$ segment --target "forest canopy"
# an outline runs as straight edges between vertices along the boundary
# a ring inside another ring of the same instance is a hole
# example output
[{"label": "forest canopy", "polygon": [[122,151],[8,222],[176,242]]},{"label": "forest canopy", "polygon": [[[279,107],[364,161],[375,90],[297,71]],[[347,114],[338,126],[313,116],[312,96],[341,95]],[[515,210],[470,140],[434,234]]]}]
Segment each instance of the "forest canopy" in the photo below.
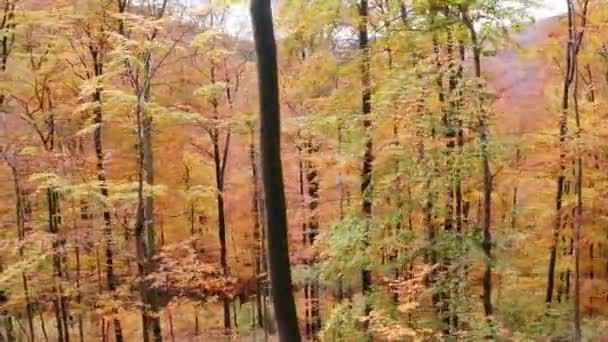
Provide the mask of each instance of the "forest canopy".
[{"label": "forest canopy", "polygon": [[[0,342],[21,341],[324,341],[600,341],[608,338],[608,215],[607,196],[608,133],[608,1],[604,0],[339,0],[0,0]],[[564,8],[553,16],[538,16],[550,8]]]}]

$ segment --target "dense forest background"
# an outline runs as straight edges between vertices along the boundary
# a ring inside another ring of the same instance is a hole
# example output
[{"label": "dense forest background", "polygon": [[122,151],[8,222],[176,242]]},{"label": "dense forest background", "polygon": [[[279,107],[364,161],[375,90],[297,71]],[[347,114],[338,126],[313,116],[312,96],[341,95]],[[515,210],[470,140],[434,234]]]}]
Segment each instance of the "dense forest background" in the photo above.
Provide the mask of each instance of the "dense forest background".
[{"label": "dense forest background", "polygon": [[[241,28],[249,19],[246,1],[108,0],[0,0],[0,341],[275,341],[300,341],[296,335],[285,336],[287,315],[276,314],[272,303],[288,303],[293,292],[301,336],[309,341],[430,341],[434,340],[599,341],[608,338],[608,148],[608,3],[604,0],[563,0],[566,14],[535,21],[540,4],[532,0],[285,0],[273,2],[281,115],[281,151],[287,211],[290,273],[281,272],[280,286],[270,287],[269,264],[282,246],[273,243],[281,213],[265,206],[279,190],[267,180],[264,150],[275,143],[260,131],[258,81],[270,77],[263,65],[272,66],[269,49],[256,49],[250,30]],[[267,30],[256,30],[257,38],[273,41]],[[254,6],[270,6],[270,0],[253,0]]]}]

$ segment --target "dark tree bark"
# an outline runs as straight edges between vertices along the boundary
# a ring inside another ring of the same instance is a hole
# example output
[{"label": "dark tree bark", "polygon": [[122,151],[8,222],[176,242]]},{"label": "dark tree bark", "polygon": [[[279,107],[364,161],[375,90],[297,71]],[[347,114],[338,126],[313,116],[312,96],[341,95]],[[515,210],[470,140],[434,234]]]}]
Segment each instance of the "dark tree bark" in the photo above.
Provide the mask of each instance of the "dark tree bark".
[{"label": "dark tree bark", "polygon": [[[557,262],[557,251],[560,231],[562,227],[563,215],[563,209],[562,211],[564,193],[569,191],[565,188],[567,184],[565,175],[566,171],[566,155],[565,144],[568,131],[568,118],[570,106],[571,89],[577,75],[576,61],[583,39],[587,22],[588,0],[583,2],[582,29],[578,32],[576,26],[577,15],[574,2],[567,0],[568,8],[568,39],[566,47],[566,59],[561,108],[562,111],[559,123],[560,173],[557,178],[556,207],[556,216],[555,223],[553,227],[553,239],[550,251],[549,267],[547,277],[547,287],[545,299],[546,304],[551,305],[553,298],[553,292],[555,281],[555,270]],[[569,274],[566,279],[569,288]]]},{"label": "dark tree bark", "polygon": [[270,0],[252,0],[250,6],[254,36],[255,48],[257,56],[260,108],[260,133],[262,174],[267,232],[267,245],[271,287],[280,341],[285,342],[300,342],[301,339],[293,293],[289,257],[286,209],[281,160],[280,137],[280,120],[277,53]]},{"label": "dark tree bark", "polygon": [[56,279],[62,277],[62,259],[60,253],[60,243],[58,235],[60,222],[59,209],[59,193],[57,189],[53,188],[47,188],[47,202],[49,218],[48,217],[49,231],[50,233],[56,236],[52,243],[53,254],[52,258],[53,272],[53,292],[55,296],[53,303],[56,321],[57,332],[58,340],[61,342],[69,342],[69,335],[65,328],[67,325],[63,315],[67,312],[64,309],[65,299],[61,285],[57,283]]},{"label": "dark tree bark", "polygon": [[[366,134],[361,176],[362,212],[368,226],[366,229],[369,230],[369,225],[371,225],[372,213],[372,180],[373,162],[374,158],[373,153],[373,140],[371,135],[372,121],[370,117],[372,109],[371,96],[371,54],[369,45],[368,28],[368,13],[369,9],[367,0],[360,0],[358,6],[359,21],[358,25],[359,43],[359,47],[361,62],[361,100],[364,130]],[[363,269],[361,274],[362,280],[362,290],[366,295],[370,292],[372,284],[372,279],[371,270],[367,269]],[[366,314],[371,311],[371,307],[366,307]]]},{"label": "dark tree bark", "polygon": [[493,260],[492,253],[491,216],[492,203],[493,179],[490,168],[488,145],[489,141],[489,117],[484,99],[485,95],[481,83],[481,43],[473,23],[469,17],[468,9],[463,6],[461,10],[462,19],[469,32],[473,47],[474,74],[479,83],[480,101],[478,117],[478,125],[481,147],[481,157],[483,185],[483,196],[482,207],[483,212],[481,224],[483,235],[482,246],[486,257],[486,261],[483,279],[483,302],[484,312],[487,317],[493,315],[492,298],[492,281],[491,277]]},{"label": "dark tree bark", "polygon": [[[224,157],[220,156],[219,141],[218,133],[216,129],[213,140],[213,149],[216,178],[217,194],[218,229],[218,233],[220,244],[220,264],[223,270],[224,275],[228,275],[227,251],[226,236],[226,229],[224,193],[224,181],[226,157],[229,144],[230,134],[228,133],[226,141]],[[227,332],[231,330],[230,307],[230,301],[228,298],[224,298],[223,302],[224,316],[224,327]]]},{"label": "dark tree bark", "polygon": [[260,213],[260,192],[258,170],[256,154],[255,131],[255,125],[252,121],[250,128],[250,137],[251,137],[249,149],[250,164],[252,173],[251,175],[252,189],[252,207],[253,229],[254,246],[253,250],[254,268],[254,275],[256,278],[256,296],[255,300],[256,308],[256,321],[258,327],[266,329],[265,311],[263,299],[261,279],[260,278],[264,261],[262,250],[262,241]]},{"label": "dark tree bark", "polygon": [[567,44],[565,75],[564,81],[561,107],[562,111],[559,122],[559,143],[560,151],[559,162],[560,172],[557,178],[557,188],[555,206],[556,204],[556,216],[553,231],[553,239],[550,251],[549,265],[547,279],[547,287],[545,301],[548,306],[552,303],[555,278],[555,271],[557,260],[557,253],[559,234],[561,229],[563,217],[562,208],[565,178],[566,164],[566,154],[564,146],[568,129],[568,116],[570,92],[573,77],[572,48],[573,44],[572,15],[571,12],[568,17],[569,25],[569,40]]},{"label": "dark tree bark", "polygon": [[42,311],[41,312],[40,310],[39,315],[41,330],[42,331],[45,341],[46,342],[50,341],[49,340],[48,334],[46,329],[46,325],[44,317]]},{"label": "dark tree bark", "polygon": [[[101,295],[103,293],[102,272],[101,262],[100,257],[99,248],[98,245],[95,249],[96,270],[97,286],[98,295]],[[102,317],[100,317],[100,329],[102,340],[104,342],[108,339],[106,338],[105,333],[105,319],[102,315]]]},{"label": "dark tree bark", "polygon": [[[213,157],[217,194],[216,198],[217,210],[218,238],[220,243],[220,262],[224,275],[228,275],[226,232],[225,205],[224,196],[225,173],[230,144],[231,134],[230,129],[225,135],[222,149],[221,142],[221,134],[220,129],[215,126],[207,129],[213,148]],[[224,322],[224,328],[227,334],[231,331],[230,303],[230,298],[223,298]],[[217,123],[220,119],[219,114],[219,102],[217,98],[214,98],[210,101],[213,108],[213,118]],[[212,64],[210,71],[211,83],[216,85],[216,66]],[[228,101],[231,102],[230,94],[228,91]]]},{"label": "dark tree bark", "polygon": [[[76,285],[77,295],[76,299],[79,306],[82,302],[81,276],[81,269],[80,250],[79,246],[75,247],[76,271]],[[79,341],[84,342],[84,333],[83,320],[83,316],[80,312],[78,315],[78,321]]]},{"label": "dark tree bark", "polygon": [[[214,97],[211,101],[213,109],[214,118],[216,125],[208,130],[213,146],[213,155],[216,179],[216,186],[218,191],[217,200],[218,222],[218,235],[220,242],[220,263],[223,269],[225,276],[229,274],[227,258],[226,231],[225,206],[224,196],[225,179],[226,169],[232,133],[229,126],[223,137],[223,147],[220,143],[221,137],[221,131],[217,125],[220,119],[219,114],[219,97]],[[240,83],[240,75],[241,71],[237,69],[234,81],[230,76],[227,57],[223,59],[225,90],[225,98],[229,109],[233,110],[233,96],[238,92]],[[231,300],[225,297],[223,301],[224,311],[224,326],[227,333],[231,330],[230,309]],[[211,83],[216,85],[216,63],[212,62],[210,73]],[[232,301],[233,305],[234,328],[238,328],[236,302]]]},{"label": "dark tree bark", "polygon": [[[350,201],[349,191],[347,190],[347,186],[344,181],[342,172],[340,169],[338,176],[339,200],[338,204],[338,208],[339,220],[342,221],[345,216],[345,202],[349,203]],[[342,157],[343,133],[343,123],[339,123],[337,131],[338,135],[338,141],[337,152],[339,157]],[[343,278],[340,276],[337,281],[337,292],[336,297],[340,303],[344,298],[344,289]],[[336,81],[336,90],[338,87],[338,81]]]},{"label": "dark tree bark", "polygon": [[[94,144],[96,159],[97,180],[98,180],[100,193],[106,200],[110,198],[106,176],[102,135],[103,117],[101,93],[102,89],[96,88],[93,94],[94,110],[94,122],[96,125],[94,132]],[[114,272],[114,263],[113,248],[114,242],[111,213],[109,206],[104,206],[103,209],[105,252],[106,281],[109,292],[114,296],[117,286],[117,281]],[[103,62],[101,52],[90,44],[89,50],[93,64],[94,77],[101,77],[104,73]],[[122,326],[119,319],[115,318],[113,322],[114,331],[116,342],[123,342]]]},{"label": "dark tree bark", "polygon": [[[580,302],[581,298],[580,275],[580,250],[583,208],[583,199],[582,195],[583,189],[583,152],[577,149],[576,170],[576,206],[574,218],[573,246],[574,268],[574,341],[578,342],[582,340],[581,327],[581,317]],[[578,53],[587,24],[587,17],[589,0],[585,0],[581,12],[582,27],[579,33],[577,26],[577,20],[578,14],[576,10],[576,5],[573,0],[569,0],[569,17],[574,18],[570,22],[576,35],[575,44],[575,49],[572,54],[573,73],[574,77],[573,84],[573,100],[576,129],[575,135],[577,140],[580,140],[581,132],[581,118],[579,104],[579,97],[578,86],[579,82],[578,75]]]},{"label": "dark tree bark", "polygon": [[[8,163],[12,173],[15,196],[15,210],[18,235],[18,240],[22,242],[25,240],[25,203],[27,199],[24,194],[24,191],[21,184],[21,180],[16,160],[10,160],[8,156],[4,154],[4,158]],[[23,271],[21,275],[24,294],[26,305],[26,309],[30,341],[35,341],[34,325],[33,320],[33,306],[31,301],[27,275]],[[20,247],[19,252],[20,259],[23,259],[24,255],[23,247]]]},{"label": "dark tree bark", "polygon": [[587,73],[588,81],[587,88],[588,86],[587,93],[587,98],[589,102],[595,102],[596,95],[595,94],[595,86],[594,82],[592,69],[590,64],[586,64],[585,69]]},{"label": "dark tree bark", "polygon": [[171,311],[169,310],[168,314],[169,328],[171,340],[171,342],[175,342],[175,337],[173,321],[173,317]]},{"label": "dark tree bark", "polygon": [[[447,94],[448,104],[447,108],[444,110],[442,119],[444,127],[444,136],[446,140],[446,146],[448,181],[448,187],[446,191],[446,212],[444,224],[445,231],[452,231],[454,227],[455,199],[455,194],[456,182],[450,174],[455,166],[454,159],[454,151],[456,147],[457,131],[457,127],[455,126],[456,118],[455,118],[457,107],[455,92],[458,80],[458,75],[455,70],[454,44],[452,34],[452,27],[447,27],[447,42],[446,49],[448,61],[448,90]],[[441,93],[444,86],[441,83]]]},{"label": "dark tree bark", "polygon": [[[302,213],[306,213],[306,200],[304,176],[305,171],[303,150],[304,152],[305,147],[302,139],[301,132],[298,132],[298,142],[296,146],[298,153],[298,185],[300,197],[300,209]],[[308,340],[311,338],[311,321],[310,298],[310,291],[309,282],[307,281],[304,285],[304,290],[303,288],[304,295],[305,317],[305,339]],[[302,236],[302,244],[305,249],[308,244],[308,222],[306,217],[304,217],[301,222]],[[304,59],[306,55],[303,48],[301,53]]]},{"label": "dark tree bark", "polygon": [[[320,227],[318,212],[319,200],[319,185],[318,170],[312,159],[319,151],[319,147],[312,137],[309,137],[306,142],[307,158],[304,165],[306,176],[308,195],[308,216],[307,225],[305,233],[305,246],[313,247]],[[314,341],[318,341],[318,334],[321,330],[320,303],[320,288],[318,280],[314,279],[305,285],[305,289],[308,293],[307,313],[310,319],[307,323],[308,338]],[[310,261],[310,265],[313,266],[313,261]]]}]

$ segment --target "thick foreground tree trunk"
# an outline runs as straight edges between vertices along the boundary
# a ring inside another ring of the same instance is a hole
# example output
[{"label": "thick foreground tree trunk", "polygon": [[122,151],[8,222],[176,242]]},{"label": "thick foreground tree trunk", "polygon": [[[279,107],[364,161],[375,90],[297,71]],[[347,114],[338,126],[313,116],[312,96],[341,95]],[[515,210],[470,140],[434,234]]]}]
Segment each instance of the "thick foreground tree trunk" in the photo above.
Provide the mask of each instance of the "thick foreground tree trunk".
[{"label": "thick foreground tree trunk", "polygon": [[270,275],[271,288],[280,340],[284,342],[300,342],[301,339],[293,293],[289,259],[286,208],[280,151],[280,118],[278,80],[277,53],[272,17],[271,4],[270,0],[252,0],[250,7],[254,32],[255,49],[257,57],[260,104],[260,131],[262,176],[265,204],[265,213],[268,232],[267,237],[268,258]]}]

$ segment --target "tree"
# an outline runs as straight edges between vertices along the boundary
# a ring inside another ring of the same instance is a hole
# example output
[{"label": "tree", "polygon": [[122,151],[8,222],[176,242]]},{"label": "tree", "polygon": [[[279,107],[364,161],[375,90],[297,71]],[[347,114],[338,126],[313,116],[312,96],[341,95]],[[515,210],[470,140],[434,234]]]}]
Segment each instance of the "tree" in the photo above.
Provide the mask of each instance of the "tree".
[{"label": "tree", "polygon": [[250,6],[258,68],[258,83],[260,107],[260,139],[261,163],[267,233],[267,249],[271,287],[280,340],[284,342],[297,342],[301,341],[293,293],[283,289],[291,289],[292,285],[287,234],[287,223],[281,161],[280,136],[280,120],[277,55],[270,0],[252,0]]},{"label": "tree", "polygon": [[[368,32],[368,0],[361,0],[358,5],[359,17],[358,29],[359,37],[359,48],[361,55],[361,107],[366,138],[362,165],[361,178],[362,212],[369,230],[369,225],[371,225],[373,200],[372,193],[373,148],[373,142],[371,134],[372,122],[369,117],[372,111],[371,102],[371,59]],[[365,294],[369,293],[371,289],[372,283],[371,271],[364,268],[362,271],[362,289]],[[365,310],[369,311],[370,307]]]},{"label": "tree", "polygon": [[[73,65],[75,73],[83,78],[83,82],[93,82],[92,93],[86,95],[90,96],[94,124],[93,137],[96,160],[96,169],[99,186],[99,192],[103,198],[102,205],[102,213],[104,225],[105,255],[106,283],[108,290],[114,296],[117,289],[118,283],[114,267],[114,237],[109,188],[106,169],[106,154],[103,139],[104,115],[102,94],[103,90],[103,81],[105,73],[105,65],[111,44],[106,26],[112,14],[105,7],[101,6],[101,13],[94,13],[81,20],[76,20],[74,27],[80,29],[73,35],[79,38],[70,41],[78,62]],[[123,342],[123,337],[122,327],[119,318],[113,318],[113,325],[116,342]],[[85,69],[80,73],[79,68]]]},{"label": "tree", "polygon": [[[577,149],[576,168],[576,205],[574,221],[573,243],[575,271],[574,278],[574,341],[581,341],[581,311],[580,307],[581,295],[581,269],[580,265],[581,237],[581,232],[583,216],[583,155],[581,151]],[[568,44],[567,49],[572,66],[571,81],[573,84],[573,89],[572,93],[576,126],[576,137],[580,140],[581,130],[581,115],[579,105],[579,68],[578,53],[580,49],[587,24],[587,20],[589,0],[584,0],[582,6],[581,14],[582,28],[579,30],[577,23],[577,9],[574,1],[568,0],[568,22],[569,36],[572,43]],[[564,96],[568,96],[567,85],[564,92]],[[568,109],[567,101],[564,106],[567,111]]]},{"label": "tree", "polygon": [[[140,277],[140,293],[145,306],[142,313],[142,318],[144,341],[149,341],[151,337],[156,342],[162,341],[162,334],[160,320],[158,313],[160,309],[160,300],[158,291],[147,283],[146,277],[156,270],[155,258],[157,251],[156,241],[154,196],[144,189],[155,185],[155,172],[153,142],[153,118],[148,109],[148,105],[151,100],[151,91],[153,78],[160,64],[153,63],[154,43],[159,33],[158,21],[163,18],[169,4],[169,0],[164,0],[159,4],[154,2],[147,13],[151,18],[136,17],[142,24],[149,20],[152,27],[143,26],[141,41],[137,41],[136,49],[131,56],[127,56],[123,61],[127,78],[133,90],[136,100],[134,112],[136,124],[137,150],[137,204],[135,229],[138,269]],[[125,0],[119,0],[119,24],[117,30],[119,34],[123,36],[122,44],[126,46],[127,52],[130,45],[130,32],[124,31],[128,28],[123,17],[128,9],[129,1]],[[137,63],[131,64],[130,58],[136,59]]]},{"label": "tree", "polygon": [[[201,18],[197,18],[197,25],[204,31],[195,38],[192,44],[195,49],[194,58],[194,67],[204,78],[205,84],[194,93],[203,98],[211,107],[211,117],[203,119],[202,127],[207,133],[212,146],[209,153],[204,146],[199,146],[193,143],[199,151],[203,152],[213,160],[215,178],[217,213],[217,224],[218,238],[220,245],[220,263],[225,274],[229,274],[225,196],[226,173],[232,135],[231,120],[234,113],[233,102],[239,91],[243,63],[240,59],[240,55],[236,48],[237,42],[226,33],[228,6],[224,3],[210,3]],[[230,298],[223,298],[224,312],[224,328],[228,334],[232,327],[230,313]]]}]

